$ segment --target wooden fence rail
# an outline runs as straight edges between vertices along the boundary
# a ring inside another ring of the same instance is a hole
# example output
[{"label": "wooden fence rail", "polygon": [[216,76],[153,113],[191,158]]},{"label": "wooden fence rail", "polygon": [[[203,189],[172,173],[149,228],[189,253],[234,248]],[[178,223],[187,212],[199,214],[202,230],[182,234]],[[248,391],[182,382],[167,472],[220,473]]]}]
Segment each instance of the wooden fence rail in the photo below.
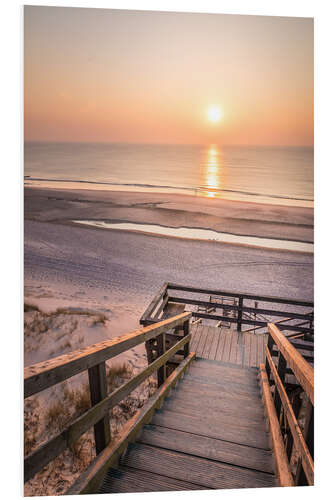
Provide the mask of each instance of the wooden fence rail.
[{"label": "wooden fence rail", "polygon": [[[280,330],[302,333],[304,338],[309,340],[313,339],[313,302],[286,298],[235,293],[230,291],[210,290],[168,283],[164,283],[161,289],[155,296],[140,319],[140,323],[144,325],[152,324],[160,319],[169,304],[180,304],[197,306],[197,310],[191,312],[194,318],[207,319],[237,324],[237,331],[242,332],[242,325],[250,325],[256,328],[266,328],[268,322],[277,322],[280,317],[284,318],[280,325]],[[235,305],[216,301],[219,297],[228,299],[232,298],[236,301]],[[170,295],[170,290],[188,293],[192,296],[180,296]],[[280,307],[275,309],[266,307],[266,303],[272,303]],[[288,311],[281,310],[281,305],[288,306]],[[257,307],[260,302],[265,304],[265,307]],[[304,320],[292,324],[292,320]],[[208,296],[208,298],[202,297],[202,295]],[[250,305],[254,301],[254,307]],[[194,298],[193,295],[200,295]],[[233,313],[233,318],[229,313]]]},{"label": "wooden fence rail", "polygon": [[[314,485],[313,438],[314,388],[314,373],[313,368],[298,351],[295,346],[299,345],[299,341],[290,341],[282,334],[277,326],[273,324],[268,324],[269,339],[266,348],[266,366],[260,365],[260,371],[264,374],[274,387],[274,414],[270,419],[279,422],[284,438],[285,445],[283,454],[290,460],[293,451],[299,462],[294,475],[295,485]],[[306,417],[307,422],[302,430],[298,421],[298,417],[301,403],[299,395],[303,392],[308,397],[308,403]],[[293,385],[293,394],[287,392],[286,374],[292,373],[297,383]],[[303,350],[311,349],[310,345],[303,342],[301,346]],[[277,366],[272,359],[277,356]]]},{"label": "wooden fence rail", "polygon": [[[94,425],[95,444],[97,456],[110,443],[109,411],[120,402],[156,370],[159,374],[158,383],[160,387],[165,381],[165,364],[174,354],[182,352],[185,359],[189,356],[189,349],[190,335],[189,324],[191,313],[183,313],[176,316],[114,339],[99,343],[88,347],[26,368],[24,375],[25,398],[44,390],[83,371],[88,370],[90,390],[91,408],[73,422],[65,429],[38,448],[25,458],[24,465],[24,478],[26,482],[52,460],[60,454],[90,428]],[[159,357],[129,381],[108,395],[107,390],[105,361],[127,350],[152,338],[162,339]],[[184,336],[177,343],[167,350],[163,341],[166,331],[183,325]]]}]

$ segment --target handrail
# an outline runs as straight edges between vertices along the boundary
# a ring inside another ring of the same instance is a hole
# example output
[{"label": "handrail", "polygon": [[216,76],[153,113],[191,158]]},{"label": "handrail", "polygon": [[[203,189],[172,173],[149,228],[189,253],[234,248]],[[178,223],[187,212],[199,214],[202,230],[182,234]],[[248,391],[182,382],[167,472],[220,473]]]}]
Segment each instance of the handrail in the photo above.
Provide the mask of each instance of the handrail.
[{"label": "handrail", "polygon": [[313,486],[314,480],[314,467],[313,460],[310,454],[309,450],[297,421],[288,397],[268,349],[266,345],[266,359],[268,360],[275,383],[277,389],[285,412],[288,420],[289,425],[293,438],[301,457],[303,468],[309,484]]},{"label": "handrail", "polygon": [[274,324],[268,323],[268,330],[275,343],[293,372],[295,376],[313,404],[314,404],[314,372],[312,366],[306,362],[302,355],[297,350],[285,337]]},{"label": "handrail", "polygon": [[[305,359],[314,359],[310,356],[302,356],[289,339],[283,335],[275,324],[270,323],[267,325],[268,331],[268,342],[265,348],[266,358],[266,367],[261,368],[267,373],[267,379],[274,387],[273,419],[279,422],[285,438],[285,447],[288,460],[290,460],[294,449],[297,453],[298,463],[294,476],[296,485],[314,485],[313,440],[314,396],[314,373],[313,368]],[[293,342],[307,351],[313,347],[310,342]],[[302,431],[298,420],[302,406],[303,420]],[[297,384],[292,380],[285,379],[290,374],[296,378]],[[278,356],[277,367],[273,360],[273,356]],[[307,398],[301,398],[300,393],[306,394]]]},{"label": "handrail", "polygon": [[24,373],[24,398],[28,397],[50,387],[113,357],[137,345],[155,337],[167,329],[170,329],[183,323],[191,317],[191,313],[186,312],[181,314],[157,323],[144,327],[133,332],[113,339],[94,344],[82,349],[77,350],[67,354],[53,358],[25,368]]},{"label": "handrail", "polygon": [[[92,407],[59,433],[27,456],[24,461],[25,469],[24,478],[26,482],[52,460],[60,454],[90,428],[94,425],[96,451],[97,455],[110,443],[110,429],[108,417],[108,412],[129,394],[149,376],[158,369],[158,375],[159,386],[165,382],[165,367],[167,362],[174,354],[181,353],[185,359],[189,359],[189,344],[191,337],[189,327],[191,313],[183,313],[158,323],[145,327],[112,340],[99,343],[77,351],[25,368],[25,397],[35,394],[51,386],[83,371],[88,369],[91,401]],[[158,341],[171,329],[183,324],[184,334],[177,343],[165,351],[165,343],[162,339],[159,357],[150,364],[133,378],[108,395],[107,390],[105,361],[134,346],[156,337]]]}]

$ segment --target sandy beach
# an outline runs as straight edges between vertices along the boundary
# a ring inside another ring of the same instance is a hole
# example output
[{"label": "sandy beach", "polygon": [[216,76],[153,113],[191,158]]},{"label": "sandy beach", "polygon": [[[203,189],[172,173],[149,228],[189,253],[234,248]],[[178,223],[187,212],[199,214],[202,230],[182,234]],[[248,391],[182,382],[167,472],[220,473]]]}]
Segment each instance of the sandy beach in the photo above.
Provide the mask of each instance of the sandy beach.
[{"label": "sandy beach", "polygon": [[25,188],[25,297],[36,301],[40,307],[52,308],[68,306],[97,308],[101,312],[111,314],[114,320],[113,329],[115,334],[136,326],[144,309],[163,282],[168,281],[234,291],[272,295],[311,300],[313,296],[313,255],[294,252],[271,250],[210,241],[200,241],[156,236],[128,231],[107,230],[74,224],[72,220],[85,219],[121,222],[152,223],[170,227],[204,228],[238,234],[313,242],[313,209],[265,205],[169,194],[156,194],[82,190],[78,191]]},{"label": "sandy beach", "polygon": [[[313,209],[229,201],[171,194],[78,190],[56,190],[25,187],[24,255],[25,271],[24,295],[28,310],[25,314],[25,366],[131,331],[139,327],[139,318],[155,293],[165,281],[209,288],[313,300],[313,254],[274,250],[210,241],[189,240],[135,232],[103,229],[74,224],[72,220],[99,220],[117,222],[151,223],[169,227],[185,227],[210,229],[236,234],[313,242]],[[48,466],[25,485],[25,495],[62,494],[92,458],[92,434],[82,437],[79,458],[71,451]],[[41,394],[26,401],[26,418],[33,433],[27,433],[30,451],[48,436],[49,394]],[[139,371],[147,363],[144,346],[140,346],[117,358],[108,368],[119,370],[118,385],[131,373]],[[118,414],[113,416],[113,433],[121,432],[122,423],[141,406],[154,388],[154,378],[132,394],[125,409],[118,408]],[[57,386],[52,391],[52,400],[62,400],[69,393],[81,402],[80,390],[86,382],[82,377],[79,381]]]}]

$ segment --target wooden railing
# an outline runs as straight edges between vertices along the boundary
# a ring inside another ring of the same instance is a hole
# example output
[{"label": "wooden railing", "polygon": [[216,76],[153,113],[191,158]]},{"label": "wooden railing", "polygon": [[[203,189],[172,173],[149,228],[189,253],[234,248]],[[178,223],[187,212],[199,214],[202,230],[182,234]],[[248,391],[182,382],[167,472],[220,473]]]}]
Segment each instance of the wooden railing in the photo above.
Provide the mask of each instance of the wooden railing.
[{"label": "wooden railing", "polygon": [[[313,302],[308,301],[240,293],[227,291],[204,289],[180,285],[172,283],[165,283],[155,296],[140,319],[140,323],[144,325],[151,324],[160,320],[169,303],[197,306],[198,311],[192,311],[193,318],[199,318],[236,323],[238,331],[242,332],[242,325],[251,325],[255,329],[266,328],[269,321],[280,324],[280,330],[302,333],[305,339],[312,340],[314,332]],[[234,299],[237,303],[233,305],[213,301],[214,296]],[[274,304],[274,309],[270,307],[260,307],[260,303],[269,304]],[[170,295],[170,291],[178,292],[178,295]],[[287,306],[284,311],[280,306]],[[233,313],[226,316],[226,312]],[[201,311],[206,307],[206,312]],[[179,297],[179,292],[183,292]]]},{"label": "wooden railing", "polygon": [[[279,477],[285,486],[293,484],[298,485],[314,485],[313,438],[314,396],[314,372],[312,367],[288,339],[282,334],[277,326],[273,324],[268,324],[269,339],[266,348],[266,364],[259,367],[264,400],[272,437],[275,435],[275,444],[273,439],[273,445]],[[299,418],[301,409],[303,409],[302,426]],[[294,379],[293,383],[287,383],[287,377]],[[272,360],[277,354],[277,364]],[[291,457],[295,466],[290,466]]]},{"label": "wooden railing", "polygon": [[[24,465],[24,478],[25,482],[30,479],[47,464],[66,449],[90,428],[94,425],[96,455],[100,454],[109,444],[111,438],[110,434],[109,411],[118,404],[155,371],[158,371],[158,387],[166,385],[166,363],[173,355],[181,353],[184,359],[183,365],[176,370],[179,375],[195,354],[189,352],[190,333],[189,324],[191,313],[183,313],[169,319],[153,324],[117,338],[99,343],[25,368],[24,375],[24,397],[26,398],[53,386],[82,372],[88,370],[91,403],[91,408],[80,416],[65,429],[38,448],[25,458]],[[106,370],[105,362],[123,352],[153,338],[157,338],[159,347],[159,357],[131,379],[108,395],[107,391]],[[164,338],[167,331],[183,326],[183,336],[176,344],[166,351]],[[168,379],[170,383],[175,379],[175,374]],[[151,402],[147,407],[151,411]]]}]

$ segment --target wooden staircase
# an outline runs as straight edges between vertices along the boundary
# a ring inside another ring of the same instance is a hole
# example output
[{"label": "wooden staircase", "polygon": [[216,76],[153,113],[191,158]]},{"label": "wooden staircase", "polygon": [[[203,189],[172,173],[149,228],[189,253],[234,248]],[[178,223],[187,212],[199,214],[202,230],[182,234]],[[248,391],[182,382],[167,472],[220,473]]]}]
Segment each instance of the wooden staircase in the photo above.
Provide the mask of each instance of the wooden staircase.
[{"label": "wooden staircase", "polygon": [[274,473],[274,464],[265,422],[264,407],[261,399],[257,368],[242,367],[238,365],[198,358],[191,363],[186,374],[165,400],[161,409],[156,411],[150,423],[144,426],[135,443],[129,445],[126,452],[121,458],[118,467],[109,469],[99,490],[99,493],[165,491],[212,489],[269,487],[277,485]]}]

